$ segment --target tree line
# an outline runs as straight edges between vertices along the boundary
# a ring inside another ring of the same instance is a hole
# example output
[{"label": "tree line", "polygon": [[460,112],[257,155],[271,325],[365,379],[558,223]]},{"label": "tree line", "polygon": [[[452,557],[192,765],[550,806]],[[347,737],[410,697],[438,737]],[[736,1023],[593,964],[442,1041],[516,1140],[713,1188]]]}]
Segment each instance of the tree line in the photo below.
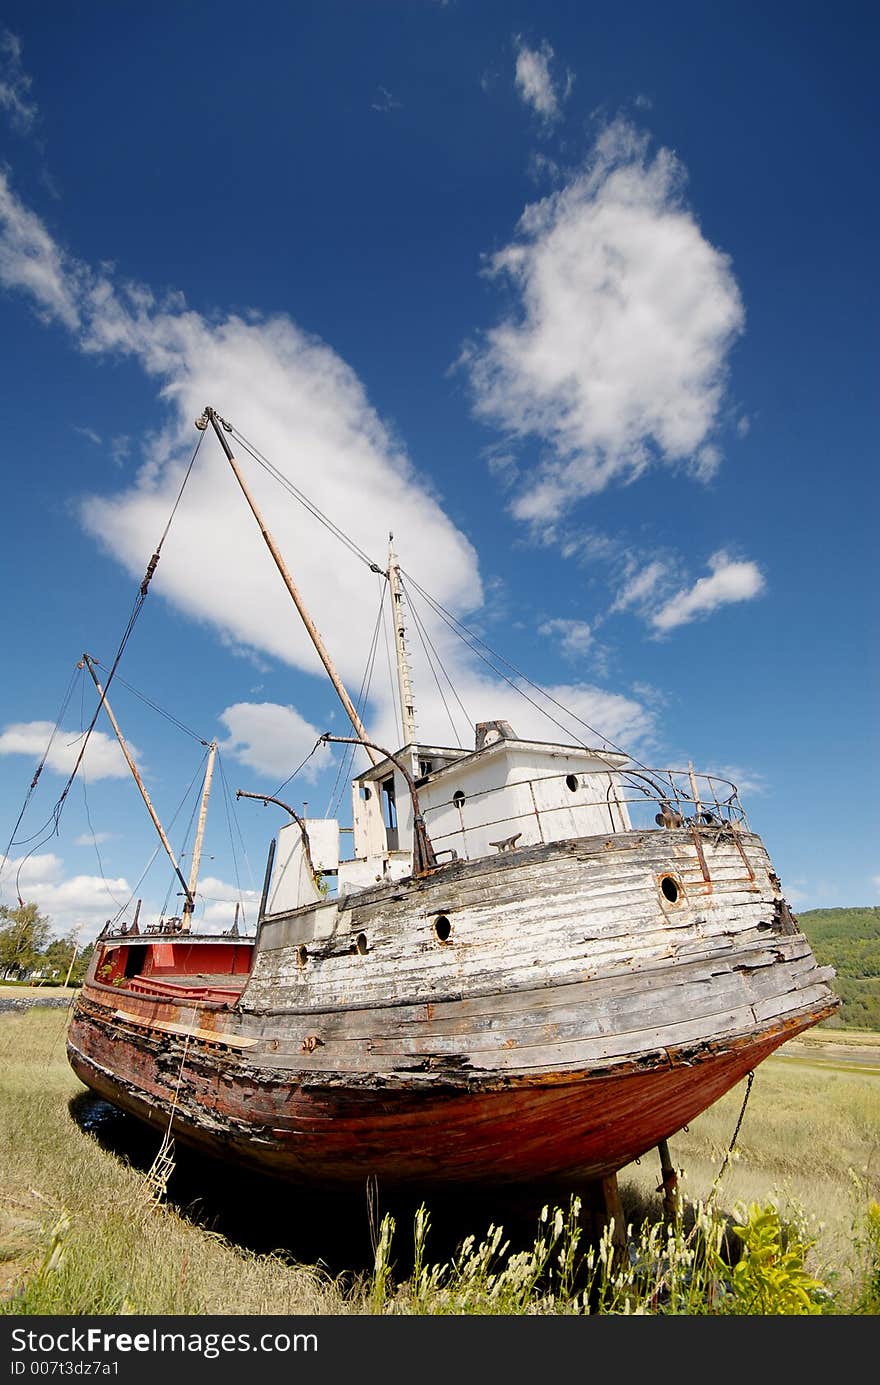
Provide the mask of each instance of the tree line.
[{"label": "tree line", "polygon": [[74,934],[63,937],[54,937],[50,920],[40,913],[36,903],[26,903],[14,909],[0,905],[0,981],[21,981],[32,979],[38,983],[64,984],[69,977],[69,984],[81,984],[94,950],[94,942],[79,950]]}]

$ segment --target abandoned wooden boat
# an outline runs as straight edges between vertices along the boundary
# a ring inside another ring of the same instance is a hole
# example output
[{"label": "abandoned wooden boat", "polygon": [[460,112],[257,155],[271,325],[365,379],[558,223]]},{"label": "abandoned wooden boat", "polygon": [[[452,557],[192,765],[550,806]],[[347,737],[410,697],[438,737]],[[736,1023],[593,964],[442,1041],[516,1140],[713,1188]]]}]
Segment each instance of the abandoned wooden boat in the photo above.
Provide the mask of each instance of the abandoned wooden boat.
[{"label": "abandoned wooden boat", "polygon": [[[413,735],[412,702],[401,638],[398,670],[406,744],[391,753],[371,743],[312,626],[312,635],[353,723],[352,742],[365,747],[371,765],[352,779],[352,853],[342,858],[339,821],[290,815],[271,844],[255,937],[197,934],[185,916],[156,931],[104,930],[71,1018],[67,1055],[80,1080],[109,1101],[197,1150],[306,1185],[454,1186],[571,1188],[606,1178],[683,1128],[787,1040],[832,1014],[839,1003],[790,910],[763,841],[751,831],[734,785],[692,771],[655,771],[604,747],[520,739],[506,721],[479,723],[471,750],[421,742]],[[257,512],[213,409],[199,423],[212,425],[258,520]],[[398,576],[392,552],[387,574],[393,593]]]}]

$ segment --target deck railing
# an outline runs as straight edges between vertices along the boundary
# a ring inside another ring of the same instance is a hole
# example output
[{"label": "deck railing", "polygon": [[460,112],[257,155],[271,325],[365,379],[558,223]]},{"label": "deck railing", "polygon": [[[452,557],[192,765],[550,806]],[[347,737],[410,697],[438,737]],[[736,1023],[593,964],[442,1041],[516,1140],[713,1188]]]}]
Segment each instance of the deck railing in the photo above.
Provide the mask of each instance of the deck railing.
[{"label": "deck railing", "polygon": [[[607,817],[598,831],[615,833],[626,830],[627,817],[632,830],[663,829],[685,826],[749,829],[735,784],[718,776],[685,770],[653,770],[593,771],[536,776],[453,797],[425,808],[425,819],[435,851],[443,858],[457,849],[442,846],[471,832],[505,828],[505,845],[525,831],[525,824],[536,823],[538,842],[547,839],[542,824],[566,808],[600,809]],[[493,820],[489,800],[515,789],[528,789],[532,807],[517,811],[507,811]],[[457,826],[445,832],[431,829],[431,818],[457,808],[460,820]],[[566,788],[555,803],[539,806],[536,788],[546,800],[548,787],[557,783]],[[523,824],[518,834],[509,830]],[[481,811],[473,811],[476,804],[481,804]]]}]

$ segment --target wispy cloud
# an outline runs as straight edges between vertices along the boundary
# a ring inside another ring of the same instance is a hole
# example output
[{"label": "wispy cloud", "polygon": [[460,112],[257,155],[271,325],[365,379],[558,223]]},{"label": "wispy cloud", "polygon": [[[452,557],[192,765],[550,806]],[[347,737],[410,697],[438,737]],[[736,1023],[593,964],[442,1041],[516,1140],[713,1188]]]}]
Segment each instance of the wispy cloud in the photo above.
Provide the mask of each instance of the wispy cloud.
[{"label": "wispy cloud", "polygon": [[20,38],[9,30],[2,30],[0,34],[0,108],[6,112],[14,128],[21,133],[29,133],[36,122],[38,111],[37,105],[30,97],[32,80],[22,66],[22,44]]},{"label": "wispy cloud", "polygon": [[379,86],[378,91],[379,95],[371,104],[371,109],[382,112],[387,112],[392,110],[401,108],[402,103],[396,98],[384,86]]},{"label": "wispy cloud", "polygon": [[698,618],[707,616],[721,606],[753,599],[765,590],[765,580],[757,564],[752,561],[734,560],[725,551],[718,551],[709,560],[710,576],[698,579],[692,586],[679,592],[654,612],[650,619],[655,630],[664,633]]},{"label": "wispy cloud", "polygon": [[530,106],[545,123],[555,122],[561,114],[561,102],[569,95],[574,78],[570,72],[563,81],[555,81],[550,71],[555,52],[546,39],[536,48],[531,47],[518,35],[513,39],[516,51],[515,74],[515,83],[518,94],[526,105]]},{"label": "wispy cloud", "polygon": [[538,633],[559,641],[562,653],[568,657],[580,657],[589,650],[594,640],[592,628],[589,623],[575,619],[553,618],[542,623],[538,628]]},{"label": "wispy cloud", "polygon": [[86,426],[72,425],[74,431],[98,447],[102,444],[102,437],[93,428]]},{"label": "wispy cloud", "polygon": [[684,168],[668,148],[649,156],[649,137],[621,118],[604,129],[584,169],[559,191],[528,207],[520,220],[517,238],[488,261],[488,273],[508,280],[519,293],[519,311],[464,348],[461,361],[469,373],[477,415],[521,441],[532,436],[544,444],[544,460],[526,471],[511,507],[517,518],[539,525],[554,521],[575,501],[620,481],[631,481],[656,462],[685,468],[697,478],[708,479],[722,458],[714,438],[725,392],[728,352],[744,325],[743,305],[728,257],[708,243],[683,199]]}]

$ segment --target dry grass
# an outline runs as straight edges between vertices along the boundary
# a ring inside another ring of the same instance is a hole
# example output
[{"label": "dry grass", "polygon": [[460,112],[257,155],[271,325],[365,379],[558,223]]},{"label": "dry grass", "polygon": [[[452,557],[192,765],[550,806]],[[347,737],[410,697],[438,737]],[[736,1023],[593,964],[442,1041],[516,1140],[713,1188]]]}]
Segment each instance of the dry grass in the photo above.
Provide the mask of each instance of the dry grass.
[{"label": "dry grass", "polygon": [[[813,1268],[841,1278],[857,1272],[853,1267],[855,1240],[869,1200],[880,1200],[880,1069],[863,1060],[866,1050],[878,1051],[879,1035],[853,1036],[851,1064],[817,1060],[818,1042],[804,1049],[789,1047],[757,1068],[734,1154],[721,1175],[718,1196],[720,1206],[773,1200],[784,1215],[805,1219],[816,1243]],[[684,1172],[682,1191],[687,1198],[705,1198],[722,1169],[748,1087],[745,1081],[669,1141],[673,1163]],[[620,1173],[623,1204],[650,1201],[659,1182],[659,1163],[650,1155]],[[791,1052],[806,1052],[805,1058],[792,1059]]]},{"label": "dry grass", "polygon": [[8,1301],[43,1262],[55,1228],[65,1212],[71,1219],[63,1234],[63,1257],[59,1269],[38,1286],[37,1301],[28,1303],[28,1311],[69,1315],[128,1312],[139,1314],[323,1314],[355,1311],[336,1285],[316,1270],[287,1262],[280,1255],[259,1255],[240,1250],[221,1237],[188,1221],[174,1210],[151,1202],[143,1174],[101,1148],[71,1117],[67,1102],[83,1089],[67,1064],[65,1053],[66,1011],[36,1009],[0,1016],[0,1274],[3,1297]]},{"label": "dry grass", "polygon": [[[38,1008],[0,1015],[0,1311],[66,1314],[336,1314],[369,1312],[369,1287],[349,1275],[346,1284],[310,1264],[292,1262],[290,1254],[243,1249],[247,1234],[232,1240],[151,1199],[144,1173],[84,1131],[70,1113],[69,1102],[83,1089],[65,1061],[66,1010]],[[814,1272],[845,1291],[859,1280],[857,1231],[869,1199],[880,1200],[880,1081],[862,1044],[862,1065],[816,1060],[769,1059],[757,1070],[734,1157],[718,1188],[718,1205],[731,1211],[737,1202],[772,1202],[816,1237]],[[669,1142],[674,1163],[684,1171],[683,1192],[694,1201],[706,1199],[723,1163],[740,1111],[746,1084],[741,1085]],[[620,1173],[621,1191],[627,1215],[636,1223],[658,1207],[659,1164],[654,1154]],[[54,1228],[61,1259],[51,1275],[37,1273],[51,1249]],[[28,1284],[25,1300],[14,1297]]]}]

